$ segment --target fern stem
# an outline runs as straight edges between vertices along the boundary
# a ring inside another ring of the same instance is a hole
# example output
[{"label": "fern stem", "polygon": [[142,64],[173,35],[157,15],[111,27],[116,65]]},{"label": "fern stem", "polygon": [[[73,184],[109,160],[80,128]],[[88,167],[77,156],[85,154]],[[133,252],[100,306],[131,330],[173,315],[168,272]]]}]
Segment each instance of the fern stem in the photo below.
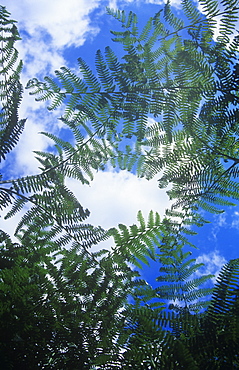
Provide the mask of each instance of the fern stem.
[{"label": "fern stem", "polygon": [[0,186],[0,191],[6,192],[7,193],[11,196],[13,197],[13,195],[20,197],[25,200],[31,203],[40,209],[43,213],[47,214],[54,220],[56,224],[62,228],[74,241],[81,245],[82,249],[92,258],[92,260],[98,264],[99,264],[99,262],[94,256],[91,252],[89,252],[87,248],[83,245],[79,243],[79,242],[69,231],[63,224],[59,223],[58,219],[52,213],[48,211],[48,208],[46,208],[40,205],[35,201],[34,201],[33,197],[27,197],[24,195],[12,189],[1,188]]}]

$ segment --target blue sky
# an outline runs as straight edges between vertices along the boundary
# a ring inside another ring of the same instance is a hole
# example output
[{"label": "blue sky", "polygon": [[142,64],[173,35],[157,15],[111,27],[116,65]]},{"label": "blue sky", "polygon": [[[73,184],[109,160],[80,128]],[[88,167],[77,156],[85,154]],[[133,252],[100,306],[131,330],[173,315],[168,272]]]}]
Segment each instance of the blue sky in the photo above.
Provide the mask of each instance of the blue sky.
[{"label": "blue sky", "polygon": [[[1,2],[11,13],[13,19],[17,20],[22,39],[18,44],[20,55],[24,62],[23,83],[36,76],[40,79],[65,65],[77,71],[77,58],[81,56],[93,68],[95,55],[98,48],[102,50],[109,45],[117,52],[117,45],[111,41],[110,29],[117,27],[117,22],[105,14],[105,7],[108,6],[126,10],[133,10],[139,17],[139,24],[142,24],[159,10],[163,2],[155,0],[122,1],[78,0],[40,0],[36,1],[28,0],[5,0]],[[115,173],[112,169],[102,173],[97,173],[90,187],[80,185],[71,179],[68,183],[85,207],[89,208],[91,212],[89,222],[108,228],[121,223],[129,225],[136,222],[137,210],[142,209],[145,218],[151,209],[163,215],[166,208],[170,206],[166,192],[157,188],[157,178],[150,181],[139,179],[133,174],[125,172]],[[32,153],[33,150],[45,150],[50,143],[48,139],[38,134],[39,131],[48,131],[56,133],[62,128],[61,124],[57,119],[61,114],[62,110],[51,112],[46,111],[44,103],[37,103],[26,92],[20,111],[21,118],[28,117],[26,129],[17,147],[14,151],[14,159],[6,169],[10,178],[37,172],[37,163]],[[198,230],[199,234],[193,239],[199,250],[195,251],[195,257],[199,257],[199,262],[205,262],[205,272],[210,273],[217,273],[222,265],[229,259],[238,257],[237,250],[237,242],[239,238],[239,211],[237,207],[231,207],[222,215],[205,215],[212,223]],[[17,218],[6,222],[0,219],[0,227],[10,232],[19,219]],[[172,1],[176,11],[180,12],[179,1]]]}]

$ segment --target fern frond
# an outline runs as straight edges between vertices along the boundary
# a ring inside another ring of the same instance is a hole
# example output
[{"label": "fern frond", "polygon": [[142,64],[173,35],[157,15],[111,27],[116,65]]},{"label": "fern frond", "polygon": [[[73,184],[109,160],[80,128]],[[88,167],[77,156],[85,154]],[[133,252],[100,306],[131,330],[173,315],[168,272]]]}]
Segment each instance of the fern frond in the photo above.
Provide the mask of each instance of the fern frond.
[{"label": "fern frond", "polygon": [[138,220],[141,226],[133,225],[128,228],[124,225],[119,225],[119,231],[115,228],[109,229],[109,235],[112,235],[114,239],[116,247],[115,247],[118,252],[125,256],[128,256],[129,260],[134,263],[141,268],[140,261],[144,263],[148,264],[147,257],[154,258],[155,248],[158,242],[158,239],[161,233],[159,228],[160,222],[160,218],[157,212],[154,216],[150,211],[148,223],[147,225],[145,221],[141,212],[138,212]]},{"label": "fern frond", "polygon": [[18,52],[14,45],[16,41],[20,39],[18,31],[14,21],[9,18],[9,14],[4,7],[1,6],[0,11],[0,19],[1,33],[0,37],[1,45],[1,52],[0,73],[1,77],[0,88],[0,99],[1,103],[0,112],[0,160],[5,159],[7,153],[11,151],[18,141],[23,129],[26,120],[18,120],[18,109],[22,98],[23,88],[20,82],[20,74],[22,70],[22,63],[21,61],[16,65],[18,58]]}]

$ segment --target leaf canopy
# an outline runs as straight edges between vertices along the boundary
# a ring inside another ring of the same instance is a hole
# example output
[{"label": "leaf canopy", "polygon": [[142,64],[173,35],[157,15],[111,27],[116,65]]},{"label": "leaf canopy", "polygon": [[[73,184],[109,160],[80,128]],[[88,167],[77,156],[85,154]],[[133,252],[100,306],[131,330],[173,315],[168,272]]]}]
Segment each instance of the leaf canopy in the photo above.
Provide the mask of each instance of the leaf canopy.
[{"label": "leaf canopy", "polygon": [[[67,141],[51,132],[43,133],[56,144],[53,152],[35,152],[40,166],[38,174],[11,179],[3,172],[0,183],[0,209],[10,206],[6,218],[13,217],[18,211],[25,211],[15,231],[16,243],[4,231],[0,231],[0,318],[2,327],[0,353],[2,364],[7,369],[61,368],[68,369],[176,369],[230,369],[238,367],[238,259],[228,262],[221,271],[214,289],[207,284],[213,275],[200,275],[200,265],[191,255],[193,227],[203,225],[206,221],[200,213],[201,208],[211,212],[219,212],[238,198],[238,46],[239,38],[234,33],[238,12],[238,1],[232,0],[215,1],[201,0],[202,14],[191,0],[182,0],[185,21],[175,13],[169,2],[139,30],[137,16],[132,12],[107,9],[107,13],[115,18],[121,27],[119,31],[112,31],[114,41],[122,46],[123,54],[121,59],[107,46],[104,52],[97,51],[95,61],[96,75],[82,58],[78,59],[78,75],[65,66],[41,81],[35,78],[28,81],[27,88],[39,101],[49,101],[49,111],[64,105],[62,122],[75,140]],[[89,212],[66,186],[66,178],[73,178],[86,185],[91,181],[95,170],[103,170],[109,164],[119,170],[135,171],[138,175],[149,179],[160,174],[159,187],[172,186],[168,193],[175,203],[161,219],[158,213],[150,212],[147,220],[138,212],[138,224],[128,226],[121,224],[107,231],[86,223]],[[25,121],[17,118],[23,90],[20,80],[22,62],[17,64],[18,53],[14,45],[19,38],[17,28],[6,9],[0,6],[1,44],[1,66],[0,159],[4,160],[19,140]],[[156,261],[158,266],[154,287],[142,278],[141,267]],[[102,248],[97,251],[93,247],[111,237],[113,246],[110,250]],[[214,31],[219,21],[218,38],[214,40]]]}]

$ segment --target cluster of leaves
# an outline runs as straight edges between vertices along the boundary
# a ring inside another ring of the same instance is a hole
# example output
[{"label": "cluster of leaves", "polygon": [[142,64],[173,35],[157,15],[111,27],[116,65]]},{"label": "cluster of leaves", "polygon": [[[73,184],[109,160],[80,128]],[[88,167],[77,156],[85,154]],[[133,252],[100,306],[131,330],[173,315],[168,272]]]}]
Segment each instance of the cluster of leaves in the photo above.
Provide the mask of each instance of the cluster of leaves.
[{"label": "cluster of leaves", "polygon": [[6,154],[9,153],[16,144],[24,128],[25,120],[18,120],[18,109],[22,98],[23,88],[20,82],[20,75],[22,68],[22,63],[21,61],[13,71],[13,67],[17,61],[18,57],[18,52],[14,45],[15,41],[20,39],[16,25],[16,21],[9,20],[9,14],[2,6],[0,9],[1,24],[0,29],[1,35],[0,68],[1,82],[0,80],[1,91],[0,102],[1,100],[0,123],[0,162],[6,158]]},{"label": "cluster of leaves", "polygon": [[[121,61],[110,47],[96,53],[96,76],[82,59],[78,59],[80,77],[65,67],[56,72],[56,78],[46,77],[43,82],[33,79],[28,82],[27,87],[37,100],[50,100],[50,111],[64,104],[65,110],[60,120],[74,136],[74,144],[50,133],[43,133],[55,142],[55,152],[35,152],[40,165],[40,174],[10,180],[3,171],[0,183],[0,207],[10,206],[6,218],[11,217],[21,210],[27,208],[15,231],[19,243],[14,243],[3,230],[0,235],[0,321],[3,329],[0,338],[0,357],[5,369],[77,369],[171,369],[178,368],[199,369],[204,368],[231,369],[239,366],[237,352],[239,341],[238,312],[238,294],[239,260],[231,261],[224,267],[213,291],[205,286],[211,275],[199,277],[195,274],[201,266],[184,247],[193,247],[188,240],[192,225],[202,226],[205,222],[198,210],[199,206],[216,213],[218,204],[223,207],[229,203],[225,196],[238,199],[238,69],[238,37],[230,38],[234,30],[238,9],[236,0],[223,0],[220,8],[217,1],[201,0],[204,11],[203,15],[190,0],[183,0],[182,5],[187,21],[177,18],[168,2],[155,16],[150,18],[141,32],[137,29],[137,16],[131,12],[107,10],[120,24],[124,31],[112,31],[115,41],[122,45],[124,54]],[[66,177],[71,177],[86,185],[93,177],[94,170],[101,170],[109,163],[118,169],[134,170],[141,176],[151,178],[163,170],[160,186],[173,184],[169,194],[176,202],[162,220],[151,212],[147,221],[138,213],[138,225],[120,225],[107,231],[85,223],[89,213],[65,184]],[[23,90],[20,81],[21,63],[15,68],[18,53],[14,46],[19,37],[15,24],[4,7],[0,7],[1,43],[1,139],[0,156],[3,160],[18,141],[26,120],[18,120],[18,110]],[[159,271],[154,288],[141,279],[137,269],[151,261],[158,262]],[[95,251],[94,246],[112,236],[115,244],[110,250]],[[220,18],[218,41],[212,39],[217,18]],[[130,139],[130,145],[125,146],[125,139]]]},{"label": "cluster of leaves", "polygon": [[[0,352],[1,364],[5,369],[66,368],[76,368],[89,369],[93,364],[102,362],[101,356],[110,357],[117,352],[115,348],[116,339],[124,327],[124,305],[132,289],[134,279],[138,274],[131,269],[121,255],[109,250],[92,251],[92,247],[109,237],[101,227],[94,227],[84,222],[89,214],[89,210],[83,208],[78,200],[65,184],[66,175],[75,178],[86,184],[92,177],[92,169],[99,169],[105,157],[111,152],[105,144],[95,139],[85,124],[88,139],[84,138],[77,128],[72,122],[72,129],[76,142],[75,146],[49,134],[57,143],[57,155],[50,153],[37,153],[40,164],[40,174],[9,180],[7,172],[3,171],[0,188],[1,194],[0,200],[1,208],[9,207],[5,218],[12,217],[23,208],[24,212],[14,233],[19,242],[14,244],[5,232],[1,230],[0,289],[0,317],[1,325]],[[19,121],[17,109],[21,101],[21,94],[10,95],[15,86],[20,86],[20,67],[15,68],[17,52],[13,45],[19,38],[15,24],[10,18],[6,9],[1,6],[1,23],[2,27],[1,42],[2,63],[5,67],[1,70],[2,82],[1,88],[2,110],[2,158],[8,155],[21,134],[20,127],[25,120]]]}]

